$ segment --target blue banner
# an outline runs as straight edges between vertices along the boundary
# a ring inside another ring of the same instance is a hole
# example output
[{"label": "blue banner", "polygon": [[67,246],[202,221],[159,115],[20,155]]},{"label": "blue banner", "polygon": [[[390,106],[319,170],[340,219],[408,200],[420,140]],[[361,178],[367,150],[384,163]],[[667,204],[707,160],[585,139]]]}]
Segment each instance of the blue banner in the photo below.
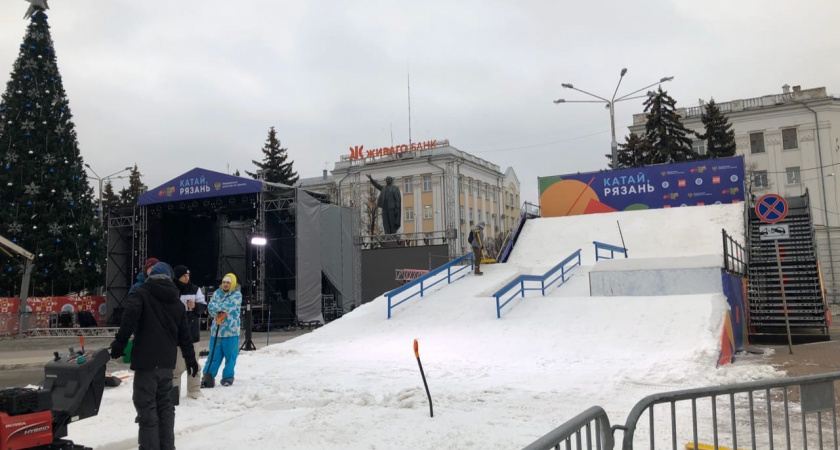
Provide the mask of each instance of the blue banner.
[{"label": "blue banner", "polygon": [[139,197],[138,205],[144,205],[233,195],[254,193],[262,191],[262,182],[256,180],[234,176],[199,168],[194,168],[188,172],[163,184],[155,189],[151,189]]},{"label": "blue banner", "polygon": [[541,216],[550,217],[633,210],[735,203],[744,201],[744,162],[742,156],[733,157],[597,172],[581,173],[539,178]]}]

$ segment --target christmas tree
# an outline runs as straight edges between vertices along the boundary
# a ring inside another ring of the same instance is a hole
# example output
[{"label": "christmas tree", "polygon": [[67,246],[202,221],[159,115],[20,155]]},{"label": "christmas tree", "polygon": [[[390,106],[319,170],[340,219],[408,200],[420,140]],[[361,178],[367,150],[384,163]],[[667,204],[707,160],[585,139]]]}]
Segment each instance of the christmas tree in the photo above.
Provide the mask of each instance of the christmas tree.
[{"label": "christmas tree", "polygon": [[[0,233],[37,256],[29,291],[34,295],[62,295],[102,285],[104,269],[104,249],[93,194],[83,167],[69,104],[58,69],[56,56],[45,12],[47,0],[30,0],[29,16],[30,22],[0,104],[0,187]],[[17,296],[22,276],[22,267],[17,260],[0,255],[0,296]]]},{"label": "christmas tree", "polygon": [[644,102],[647,121],[643,139],[650,145],[650,157],[648,163],[653,164],[670,163],[698,159],[699,155],[692,149],[692,139],[688,136],[691,132],[682,124],[680,116],[676,111],[676,101],[659,87],[658,91]]},{"label": "christmas tree", "polygon": [[705,141],[707,154],[708,158],[730,157],[735,155],[736,151],[736,146],[734,132],[727,118],[712,98],[706,106],[701,118],[706,133],[696,135],[701,139]]},{"label": "christmas tree", "polygon": [[277,138],[275,129],[272,126],[269,131],[267,140],[262,150],[264,157],[263,162],[251,161],[259,169],[256,173],[246,172],[251,177],[270,182],[292,185],[298,181],[299,177],[292,167],[293,161],[287,162],[288,156],[286,148],[282,148],[280,142]]}]

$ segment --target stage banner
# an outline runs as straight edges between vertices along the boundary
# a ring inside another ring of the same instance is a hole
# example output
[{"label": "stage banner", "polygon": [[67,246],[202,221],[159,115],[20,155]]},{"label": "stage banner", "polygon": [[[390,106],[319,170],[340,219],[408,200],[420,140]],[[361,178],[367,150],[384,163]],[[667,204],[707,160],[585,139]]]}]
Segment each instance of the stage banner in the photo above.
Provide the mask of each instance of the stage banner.
[{"label": "stage banner", "polygon": [[540,197],[541,217],[552,217],[622,211],[719,204],[737,203],[744,201],[744,164],[742,156],[607,171],[571,174],[538,178]]},{"label": "stage banner", "polygon": [[139,197],[138,204],[143,205],[224,196],[246,194],[261,192],[262,188],[262,181],[234,176],[199,168],[195,168],[169,181],[156,188],[151,189]]},{"label": "stage banner", "polygon": [[[30,322],[34,328],[50,328],[50,315],[65,312],[75,314],[82,310],[91,312],[98,326],[105,326],[105,297],[97,296],[87,296],[83,297],[71,296],[64,297],[28,297],[27,302],[27,312],[31,313],[33,317]],[[19,298],[0,298],[0,335],[13,334],[19,331]]]}]

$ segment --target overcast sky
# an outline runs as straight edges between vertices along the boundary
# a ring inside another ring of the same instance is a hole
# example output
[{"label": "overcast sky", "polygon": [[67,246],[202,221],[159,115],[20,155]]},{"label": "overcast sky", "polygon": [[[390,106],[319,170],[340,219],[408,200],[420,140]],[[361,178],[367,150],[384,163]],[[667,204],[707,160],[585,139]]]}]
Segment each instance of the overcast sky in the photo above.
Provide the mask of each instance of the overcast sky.
[{"label": "overcast sky", "polygon": [[[523,200],[537,202],[537,177],[605,168],[610,145],[609,113],[599,104],[552,104],[554,98],[585,100],[585,95],[560,88],[563,81],[605,97],[612,96],[621,68],[628,68],[618,96],[672,75],[676,79],[663,85],[682,106],[695,106],[699,98],[723,101],[781,92],[781,85],[825,86],[834,94],[840,71],[837,55],[839,2],[835,0],[790,0],[480,1],[285,1],[227,0],[138,1],[50,0],[49,17],[60,69],[73,113],[83,158],[102,176],[136,162],[151,188],[196,166],[218,171],[251,170],[272,125],[301,177],[318,176],[356,145],[374,148],[409,141],[407,72],[411,80],[411,140],[449,139],[454,147],[516,171],[522,184]],[[0,81],[4,90],[29,20],[22,19],[28,5],[24,1],[2,0],[0,4]],[[634,114],[642,111],[641,100],[616,104],[616,128],[620,143]]]}]

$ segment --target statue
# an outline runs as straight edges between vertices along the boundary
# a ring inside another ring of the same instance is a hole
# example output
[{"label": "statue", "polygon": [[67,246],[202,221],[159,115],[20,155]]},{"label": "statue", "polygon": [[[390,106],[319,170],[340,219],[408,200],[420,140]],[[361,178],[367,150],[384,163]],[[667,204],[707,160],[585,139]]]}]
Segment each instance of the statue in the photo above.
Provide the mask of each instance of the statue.
[{"label": "statue", "polygon": [[373,179],[371,175],[367,173],[367,176],[375,188],[381,192],[378,198],[377,205],[382,211],[382,219],[385,234],[395,234],[400,227],[401,223],[401,194],[399,188],[393,184],[394,180],[391,176],[386,177],[386,186],[383,186]]}]

